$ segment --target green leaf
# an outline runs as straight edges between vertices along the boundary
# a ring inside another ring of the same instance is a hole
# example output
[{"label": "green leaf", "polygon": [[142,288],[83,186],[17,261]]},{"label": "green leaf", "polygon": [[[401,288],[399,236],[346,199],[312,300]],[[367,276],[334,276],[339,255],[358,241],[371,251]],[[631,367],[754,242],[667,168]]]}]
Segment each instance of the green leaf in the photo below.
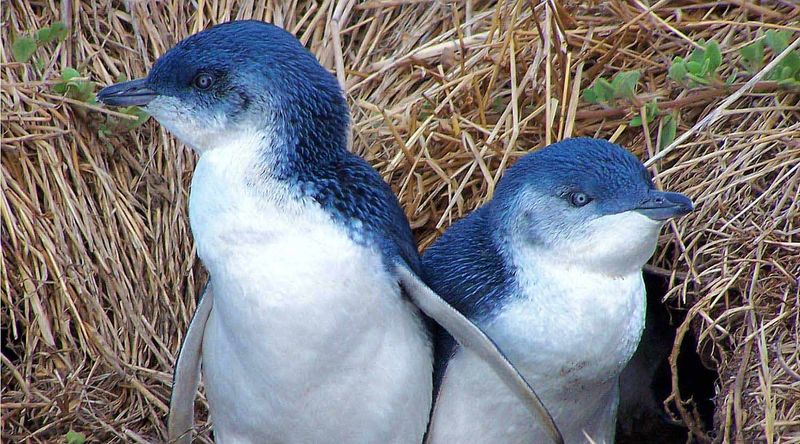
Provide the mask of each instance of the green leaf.
[{"label": "green leaf", "polygon": [[676,57],[669,69],[668,74],[671,79],[678,82],[683,82],[686,78],[688,72],[687,70],[686,63],[681,57]]},{"label": "green leaf", "polygon": [[780,65],[782,68],[782,72],[781,79],[793,78],[796,74],[800,73],[800,52],[794,51],[785,56],[783,60],[781,60]]},{"label": "green leaf", "polygon": [[[654,100],[644,105],[644,113],[648,123],[652,123],[655,119],[659,113],[658,101]],[[632,118],[628,125],[633,127],[637,127],[642,126],[643,122],[642,120],[641,113]]]},{"label": "green leaf", "polygon": [[136,106],[131,106],[122,109],[122,112],[137,117],[137,120],[128,120],[124,123],[127,129],[132,129],[139,126],[143,124],[148,120],[150,116],[144,111],[140,108]]},{"label": "green leaf", "polygon": [[93,86],[92,82],[84,81],[80,81],[75,83],[76,90],[82,95],[86,95],[87,97],[92,91],[93,93]]},{"label": "green leaf", "polygon": [[611,84],[613,91],[614,98],[634,98],[636,86],[640,77],[640,71],[630,71],[628,72],[619,72],[614,77]]},{"label": "green leaf", "polygon": [[711,73],[710,69],[710,65],[711,61],[709,59],[705,59],[699,76],[706,77]]},{"label": "green leaf", "polygon": [[743,61],[750,72],[756,72],[762,68],[764,56],[764,39],[759,39],[754,42],[742,48],[740,51]]},{"label": "green leaf", "polygon": [[95,96],[94,91],[95,86],[93,82],[82,79],[79,71],[70,67],[61,70],[61,81],[53,86],[52,91],[83,102],[91,103]]},{"label": "green leaf", "polygon": [[594,104],[598,104],[599,100],[597,94],[593,88],[589,88],[583,91],[583,97],[584,101]]},{"label": "green leaf", "polygon": [[612,89],[615,93],[620,89],[621,83],[625,81],[625,78],[627,74],[627,72],[622,71],[617,73],[616,73],[611,80],[610,84]]},{"label": "green leaf", "polygon": [[[701,48],[695,48],[690,55],[688,59],[689,62],[695,62],[701,66],[705,58],[705,50]],[[705,44],[704,40],[700,40],[699,44],[702,46]]]},{"label": "green leaf", "polygon": [[65,435],[66,444],[85,444],[86,438],[84,434],[70,430]]},{"label": "green leaf", "polygon": [[67,38],[69,31],[67,27],[64,23],[59,21],[60,22],[55,22],[50,26],[51,30],[52,38],[57,41],[62,42]]},{"label": "green leaf", "polygon": [[722,56],[721,51],[719,45],[716,41],[712,40],[708,42],[705,48],[705,59],[708,64],[708,73],[714,73],[721,64],[722,62]]},{"label": "green leaf", "polygon": [[611,84],[606,80],[600,76],[597,80],[594,86],[595,91],[599,100],[603,102],[610,102],[614,97],[614,89]]},{"label": "green leaf", "polygon": [[690,61],[686,63],[686,68],[689,74],[692,74],[698,76],[702,76],[703,66],[700,62]]},{"label": "green leaf", "polygon": [[37,30],[35,36],[35,40],[39,43],[46,43],[52,40],[53,36],[51,28],[47,27]]},{"label": "green leaf", "polygon": [[669,145],[675,140],[677,129],[677,122],[676,118],[671,115],[666,115],[668,116],[663,117],[661,121],[660,139],[659,148],[663,149]]},{"label": "green leaf", "polygon": [[768,80],[778,80],[780,76],[781,72],[781,67],[777,66],[767,73],[766,78]]},{"label": "green leaf", "polygon": [[98,135],[102,138],[104,138],[108,136],[112,133],[107,124],[105,123],[100,123],[99,127],[98,128]]},{"label": "green leaf", "polygon": [[799,87],[800,87],[800,79],[785,79],[777,82],[780,87],[782,87],[795,89]]},{"label": "green leaf", "polygon": [[76,69],[69,67],[67,67],[61,70],[61,77],[62,81],[67,82],[68,82],[77,77],[80,77],[80,73]]},{"label": "green leaf", "polygon": [[654,121],[656,117],[659,113],[658,103],[654,100],[645,105],[645,114],[647,118],[648,124]]},{"label": "green leaf", "polygon": [[768,30],[765,35],[766,44],[770,47],[775,54],[781,53],[783,51],[788,47],[789,43],[789,38],[791,34],[791,31],[785,30],[786,31]]},{"label": "green leaf", "polygon": [[84,102],[89,102],[94,96],[94,83],[89,81],[80,81],[75,84],[74,91],[69,94],[72,98]]},{"label": "green leaf", "polygon": [[36,42],[33,38],[26,36],[19,37],[12,43],[12,55],[17,62],[25,63],[28,62],[35,52],[37,48]]},{"label": "green leaf", "polygon": [[699,85],[707,85],[711,83],[705,78],[690,73],[686,76],[689,78],[690,82],[689,82],[692,87]]},{"label": "green leaf", "polygon": [[497,113],[501,113],[505,108],[505,106],[503,102],[503,98],[501,96],[497,96],[492,102],[492,107],[493,111]]}]

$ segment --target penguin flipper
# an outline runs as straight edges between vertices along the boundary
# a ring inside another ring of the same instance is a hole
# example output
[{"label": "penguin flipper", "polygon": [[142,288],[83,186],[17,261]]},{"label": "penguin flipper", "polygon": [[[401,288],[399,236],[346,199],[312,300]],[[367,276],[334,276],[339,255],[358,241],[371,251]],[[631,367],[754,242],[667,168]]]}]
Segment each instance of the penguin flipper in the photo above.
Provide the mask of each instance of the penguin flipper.
[{"label": "penguin flipper", "polygon": [[555,444],[563,444],[564,440],[552,417],[534,390],[508,360],[499,348],[483,331],[450,305],[424,283],[405,264],[397,263],[394,268],[401,285],[418,308],[425,314],[441,325],[462,346],[473,351],[492,367],[495,372],[514,393],[521,399],[528,409],[537,417],[548,433]]},{"label": "penguin flipper", "polygon": [[203,292],[184,339],[175,366],[168,419],[168,443],[187,444],[191,443],[194,414],[194,401],[200,381],[200,370],[203,340],[206,324],[213,306],[213,295],[208,283]]}]

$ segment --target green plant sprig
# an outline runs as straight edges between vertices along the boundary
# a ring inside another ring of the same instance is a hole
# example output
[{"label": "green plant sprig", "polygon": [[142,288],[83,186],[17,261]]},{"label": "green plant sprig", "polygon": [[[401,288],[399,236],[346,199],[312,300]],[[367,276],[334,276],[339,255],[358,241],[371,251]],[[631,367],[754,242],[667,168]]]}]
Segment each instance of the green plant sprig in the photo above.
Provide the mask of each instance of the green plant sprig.
[{"label": "green plant sprig", "polygon": [[13,41],[11,49],[14,60],[21,63],[28,63],[38,48],[48,43],[55,41],[60,43],[66,40],[69,31],[66,25],[62,22],[54,22],[51,26],[42,28],[36,31],[30,36],[19,36]]},{"label": "green plant sprig", "polygon": [[84,444],[86,441],[86,437],[83,433],[77,432],[70,430],[65,434],[64,439],[66,444]]},{"label": "green plant sprig", "polygon": [[83,102],[93,104],[97,103],[94,92],[94,83],[81,76],[81,75],[75,68],[67,67],[61,71],[60,79],[52,88],[53,92]]},{"label": "green plant sprig", "polygon": [[722,54],[718,43],[713,40],[706,42],[702,39],[698,43],[700,47],[695,48],[687,58],[679,57],[675,57],[668,71],[669,77],[677,82],[686,84],[690,87],[694,87],[700,85],[711,85],[719,82],[719,78],[717,72],[722,63]]},{"label": "green plant sprig", "polygon": [[[677,111],[668,114],[660,110],[656,99],[644,104],[635,94],[640,75],[639,71],[619,72],[610,80],[599,76],[592,85],[583,91],[582,97],[587,102],[611,108],[616,107],[619,100],[627,101],[632,108],[629,112],[637,113],[629,122],[630,127],[638,127],[643,125],[643,117],[649,125],[661,116],[659,123],[659,144],[661,148],[671,144],[675,139],[679,115]],[[675,57],[668,71],[668,78],[688,88],[700,86],[710,86],[718,88],[728,88],[736,82],[738,75],[737,67],[733,67],[731,74],[723,82],[719,75],[724,59],[719,43],[714,40],[706,41],[700,40],[695,48],[685,57]],[[788,30],[767,30],[764,35],[739,50],[744,71],[755,74],[765,66],[766,48],[770,49],[773,58],[787,49],[791,42],[792,32]],[[767,73],[766,80],[777,82],[778,86],[795,88],[800,87],[800,51],[794,51],[783,57],[774,69]],[[638,111],[644,106],[644,112]]]},{"label": "green plant sprig", "polygon": [[[716,71],[722,66],[722,56],[718,42],[712,40],[708,42],[699,40],[700,48],[695,48],[687,58],[675,57],[668,71],[669,78],[690,88],[702,85],[719,85],[721,82]],[[739,50],[741,61],[745,71],[753,75],[763,68],[765,61],[766,48],[770,49],[774,58],[789,46],[792,32],[788,30],[767,30],[764,35]],[[767,73],[766,80],[776,81],[781,86],[795,87],[800,85],[800,51],[793,51],[785,56],[774,69]],[[725,85],[731,85],[735,82],[738,74],[735,66],[731,74],[725,81]]]},{"label": "green plant sprig", "polygon": [[[768,73],[766,78],[769,80],[777,81],[780,86],[800,86],[800,51],[796,50],[789,53],[781,59],[775,68]],[[784,52],[789,45],[792,32],[788,30],[781,31],[773,30],[768,30],[765,34],[764,42],[772,51],[774,57]],[[762,49],[762,58],[763,56],[763,47]]]},{"label": "green plant sprig", "polygon": [[[70,67],[62,69],[59,81],[52,86],[53,92],[78,101],[90,104],[97,104],[95,93],[95,83],[91,81],[86,77],[81,75],[79,71]],[[145,111],[136,106],[131,106],[120,109],[120,112],[137,118],[135,119],[122,119],[111,116],[107,116],[105,121],[99,125],[98,135],[105,138],[115,132],[122,131],[129,131],[143,124],[148,120],[149,116]],[[118,79],[118,81],[125,81],[124,76]]]},{"label": "green plant sprig", "polygon": [[602,77],[597,78],[592,87],[584,90],[583,97],[587,102],[597,104],[605,104],[609,106],[613,106],[617,99],[623,99],[634,100],[636,93],[636,87],[641,74],[639,71],[625,71],[619,72],[609,81]]},{"label": "green plant sprig", "polygon": [[[616,73],[610,81],[602,77],[598,77],[592,86],[583,91],[583,97],[587,102],[611,107],[615,106],[618,100],[624,100],[630,103],[634,112],[639,106],[639,102],[636,96],[638,83],[641,76],[640,71],[623,71]],[[677,120],[672,115],[667,115],[661,119],[661,131],[659,139],[662,145],[666,146],[674,140],[677,127]],[[649,126],[662,113],[655,98],[653,101],[644,104],[644,114]],[[641,113],[633,117],[628,124],[632,127],[638,127],[644,125]]]}]

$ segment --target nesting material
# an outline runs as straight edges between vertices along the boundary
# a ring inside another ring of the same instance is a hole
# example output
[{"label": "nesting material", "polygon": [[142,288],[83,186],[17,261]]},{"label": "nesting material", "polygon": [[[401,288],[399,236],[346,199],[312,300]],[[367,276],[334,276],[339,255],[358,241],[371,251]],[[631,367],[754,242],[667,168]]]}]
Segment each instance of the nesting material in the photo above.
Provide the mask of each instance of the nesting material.
[{"label": "nesting material", "polygon": [[[791,1],[734,2],[616,0],[600,1],[486,1],[442,2],[433,0],[309,1],[169,1],[99,2],[9,2],[2,9],[2,196],[0,203],[2,226],[2,434],[9,442],[55,442],[72,430],[99,442],[163,442],[173,363],[206,275],[196,258],[188,224],[187,197],[195,156],[152,121],[133,130],[99,131],[124,117],[51,91],[63,68],[71,66],[99,85],[144,75],[156,58],[183,37],[225,20],[254,18],[270,21],[294,32],[344,84],[353,115],[353,150],[367,158],[396,190],[423,249],[450,224],[489,198],[504,170],[524,153],[570,136],[593,136],[614,139],[648,162],[659,186],[691,195],[699,210],[666,227],[651,268],[670,279],[666,304],[689,311],[674,348],[690,329],[700,338],[699,351],[719,372],[715,430],[704,430],[689,399],[674,390],[670,401],[699,442],[800,442],[800,289],[800,94],[764,78],[748,83],[758,72],[744,72],[739,49],[771,29],[793,30],[791,43],[800,38],[800,6]],[[658,120],[644,127],[629,127],[635,106],[626,100],[608,108],[589,104],[580,95],[598,77],[640,69],[637,105],[657,98],[663,111],[677,111],[679,143],[660,149]],[[667,70],[674,56],[686,56],[701,39],[718,41],[722,50],[721,80],[736,72],[734,83],[688,88],[667,78]],[[68,25],[68,40],[41,46],[28,64],[13,61],[10,41],[60,20]],[[198,419],[202,442],[210,442],[203,404]]]}]

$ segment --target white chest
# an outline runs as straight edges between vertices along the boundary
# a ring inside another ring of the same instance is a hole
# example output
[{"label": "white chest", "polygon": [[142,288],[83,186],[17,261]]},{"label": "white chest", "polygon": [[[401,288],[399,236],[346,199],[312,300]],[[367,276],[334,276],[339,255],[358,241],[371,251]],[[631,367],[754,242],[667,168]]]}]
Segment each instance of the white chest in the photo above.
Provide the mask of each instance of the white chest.
[{"label": "white chest", "polygon": [[228,154],[209,151],[202,156],[195,173],[190,201],[190,216],[199,256],[210,272],[215,302],[204,336],[203,370],[217,442],[419,442],[425,430],[431,395],[431,352],[428,338],[414,308],[402,298],[396,280],[387,272],[379,252],[356,243],[315,203],[293,200],[279,183],[263,184],[263,194],[254,196],[241,180],[240,166]]},{"label": "white chest", "polygon": [[[616,378],[635,350],[644,325],[645,291],[641,272],[619,277],[612,277],[554,266],[541,265],[530,271],[530,276],[520,276],[522,295],[508,305],[486,325],[487,331],[522,368],[529,376],[548,375],[547,380],[561,384],[589,386]],[[553,373],[562,377],[554,380],[549,377]]]},{"label": "white chest", "polygon": [[[617,378],[636,348],[644,323],[645,291],[640,273],[618,278],[578,272],[544,264],[527,264],[528,276],[519,276],[523,293],[482,326],[537,391],[569,443],[585,443],[584,431],[598,443],[612,440],[617,399]],[[435,410],[432,437],[434,443],[457,442],[464,439],[479,443],[500,442],[546,442],[546,437],[535,421],[514,396],[473,353],[461,349],[450,362]]]}]

